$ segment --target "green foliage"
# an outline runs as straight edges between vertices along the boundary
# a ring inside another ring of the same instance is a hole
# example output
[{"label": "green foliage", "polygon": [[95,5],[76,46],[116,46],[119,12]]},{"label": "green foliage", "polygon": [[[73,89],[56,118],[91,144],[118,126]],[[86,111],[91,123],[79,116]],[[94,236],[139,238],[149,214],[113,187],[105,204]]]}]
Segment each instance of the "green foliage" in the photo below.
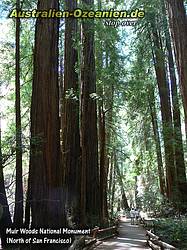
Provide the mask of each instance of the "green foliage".
[{"label": "green foliage", "polygon": [[153,212],[155,214],[159,213],[160,212],[165,201],[164,200],[163,196],[159,194],[158,186],[154,185],[153,185],[150,187],[145,189],[143,194],[139,197],[141,206],[142,207],[144,211]]},{"label": "green foliage", "polygon": [[156,221],[155,226],[155,233],[160,236],[163,240],[177,247],[182,250],[183,248],[183,250],[187,249],[187,220],[184,216],[183,218],[170,218],[160,219]]}]

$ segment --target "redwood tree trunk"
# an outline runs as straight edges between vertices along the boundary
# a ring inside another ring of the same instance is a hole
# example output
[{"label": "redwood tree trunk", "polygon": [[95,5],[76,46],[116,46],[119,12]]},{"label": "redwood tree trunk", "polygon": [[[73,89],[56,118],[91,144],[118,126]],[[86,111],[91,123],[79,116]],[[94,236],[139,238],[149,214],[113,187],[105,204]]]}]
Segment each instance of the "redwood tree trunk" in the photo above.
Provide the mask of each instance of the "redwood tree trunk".
[{"label": "redwood tree trunk", "polygon": [[[59,101],[58,70],[58,46],[59,20],[55,19],[43,19],[38,18],[36,22],[35,41],[34,66],[33,91],[32,93],[31,116],[31,154],[30,158],[31,198],[32,224],[33,227],[55,227],[62,226],[64,217],[62,199],[62,168],[60,162],[60,136]],[[56,0],[38,0],[38,10],[46,10],[50,8],[55,9],[59,9],[59,2]]]},{"label": "redwood tree trunk", "polygon": [[107,207],[107,169],[106,150],[106,140],[105,121],[105,113],[103,109],[103,103],[102,103],[99,108],[99,135],[100,153],[100,197],[101,215],[101,220],[103,224],[105,220],[106,222],[107,220],[108,214],[105,212],[108,210]]},{"label": "redwood tree trunk", "polygon": [[[16,17],[16,56],[15,54],[16,60],[16,77],[15,90],[16,94],[15,99],[16,119],[16,179],[15,200],[14,220],[14,224],[16,227],[20,227],[23,223],[23,193],[22,172],[22,145],[21,132],[22,134],[21,127],[21,117],[20,96],[20,19]],[[17,0],[16,5],[16,7],[19,11],[20,7],[20,2],[21,1]]]},{"label": "redwood tree trunk", "polygon": [[109,181],[108,186],[108,206],[111,211],[111,205],[112,189],[113,177],[114,161],[114,156],[113,152],[111,152],[110,163],[109,174],[109,178],[108,183]]},{"label": "redwood tree trunk", "polygon": [[[78,53],[74,43],[77,33],[77,19],[73,18],[66,18],[65,23],[65,48],[64,63],[64,67],[63,108],[62,125],[63,139],[63,143],[62,147],[63,151],[63,155],[62,157],[65,173],[64,183],[66,191],[66,210],[73,220],[68,223],[74,223],[79,224],[80,212],[80,203],[79,205],[80,197],[80,146],[79,123],[79,97],[78,93],[79,89],[78,82],[78,73],[76,72],[76,68],[78,61]],[[77,0],[65,0],[65,9],[72,11],[77,8]],[[70,92],[72,93],[70,96]]]},{"label": "redwood tree trunk", "polygon": [[176,197],[177,186],[176,179],[176,173],[174,157],[173,138],[173,126],[172,121],[171,106],[169,92],[169,88],[166,77],[166,73],[162,47],[158,33],[156,28],[154,26],[153,29],[153,40],[154,44],[155,64],[155,68],[156,74],[159,93],[160,99],[161,110],[163,130],[163,135],[165,155],[166,172],[167,188],[167,195],[169,199],[169,200],[173,201]]},{"label": "redwood tree trunk", "polygon": [[158,172],[160,188],[160,192],[162,195],[166,195],[165,177],[164,173],[162,157],[161,149],[159,132],[158,127],[157,115],[156,110],[155,103],[154,99],[155,100],[154,90],[150,88],[148,100],[149,104],[149,107],[151,116],[151,120],[153,129],[154,139],[156,147],[157,163],[158,168]]},{"label": "redwood tree trunk", "polygon": [[112,183],[111,192],[111,200],[110,207],[111,213],[110,215],[112,219],[114,216],[114,204],[115,196],[116,180],[116,166],[117,162],[115,149],[113,153],[114,154],[113,163],[113,174],[112,172],[113,176],[112,181],[111,185]]},{"label": "redwood tree trunk", "polygon": [[174,58],[173,55],[172,46],[169,29],[168,24],[168,20],[167,20],[165,3],[166,2],[162,1],[162,6],[163,20],[165,36],[167,53],[168,61],[169,74],[170,82],[169,80],[170,85],[171,93],[173,117],[174,133],[174,152],[176,168],[177,178],[177,182],[180,195],[180,199],[183,203],[186,199],[186,192],[185,194],[186,186],[186,174],[184,156],[183,144],[181,126],[181,120],[180,109],[178,93],[177,81],[176,77],[175,68]]},{"label": "redwood tree trunk", "polygon": [[187,18],[184,4],[184,0],[167,0],[167,1],[169,5],[169,14],[170,26],[174,43],[176,60],[177,61],[177,65],[180,81],[181,91],[182,95],[185,114],[187,117]]},{"label": "redwood tree trunk", "polygon": [[121,201],[121,205],[122,209],[129,210],[129,206],[127,201],[127,197],[126,196],[124,187],[123,178],[119,167],[117,163],[116,167],[116,171],[118,176],[118,181],[120,186],[122,198]]},{"label": "redwood tree trunk", "polygon": [[25,212],[25,216],[24,225],[25,227],[29,227],[30,226],[31,212],[31,180],[30,182],[31,176],[31,170],[29,165],[29,170],[28,183],[26,197]]},{"label": "redwood tree trunk", "polygon": [[[99,195],[98,154],[97,120],[97,116],[96,101],[93,97],[92,93],[96,93],[96,86],[95,63],[94,40],[93,20],[82,20],[82,42],[83,46],[82,57],[81,85],[81,133],[82,161],[82,169],[81,192],[81,207],[82,213],[81,218],[84,225],[85,219],[88,224],[92,224],[92,222],[98,223],[98,220],[100,216],[100,199]],[[83,0],[82,3],[86,5],[90,10],[93,6],[93,0]]]},{"label": "redwood tree trunk", "polygon": [[166,39],[166,44],[168,52],[168,59],[170,78],[171,89],[173,108],[173,113],[174,133],[174,145],[175,161],[176,165],[177,181],[179,191],[181,196],[180,198],[182,202],[186,201],[186,172],[184,158],[183,142],[182,138],[181,123],[180,110],[178,96],[177,87],[173,57],[171,44],[170,40],[169,35],[169,33]]}]

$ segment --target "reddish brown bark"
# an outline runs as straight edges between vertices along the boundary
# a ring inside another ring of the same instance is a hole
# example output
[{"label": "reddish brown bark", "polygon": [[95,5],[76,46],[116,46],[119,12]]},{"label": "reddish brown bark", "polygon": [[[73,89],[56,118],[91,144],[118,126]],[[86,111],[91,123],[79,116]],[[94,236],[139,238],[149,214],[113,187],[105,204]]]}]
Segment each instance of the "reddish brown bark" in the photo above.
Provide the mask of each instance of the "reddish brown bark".
[{"label": "reddish brown bark", "polygon": [[176,168],[177,180],[178,187],[180,195],[179,199],[183,202],[186,200],[186,178],[186,172],[184,158],[183,142],[182,137],[181,124],[180,109],[178,97],[177,84],[175,73],[175,70],[173,58],[172,49],[169,37],[169,33],[166,39],[166,44],[168,52],[168,60],[170,77],[171,91],[173,111],[173,115],[174,133],[174,152]]},{"label": "reddish brown bark", "polygon": [[[60,138],[59,103],[58,67],[58,45],[59,23],[59,19],[41,19],[36,20],[35,42],[34,61],[34,71],[33,86],[31,110],[31,151],[30,164],[31,198],[32,224],[33,227],[55,227],[62,226],[64,221],[62,198],[62,168],[60,162]],[[60,3],[56,0],[38,0],[38,10],[46,10],[50,8],[54,9],[58,9]]]},{"label": "reddish brown bark", "polygon": [[[99,187],[99,180],[98,157],[98,146],[97,123],[97,116],[96,101],[92,95],[92,94],[96,92],[95,60],[93,20],[82,20],[82,42],[83,46],[82,57],[81,84],[81,133],[82,163],[82,168],[81,191],[81,210],[82,214],[81,217],[82,221],[86,222],[91,225],[93,222],[97,223],[100,216],[100,208]],[[93,5],[93,0],[83,0],[82,3],[86,5],[90,10]]]},{"label": "reddish brown bark", "polygon": [[177,61],[177,65],[180,81],[181,91],[182,95],[185,114],[187,117],[187,18],[185,9],[184,2],[183,0],[167,0],[169,6],[168,10],[169,14],[170,26],[174,43],[176,60]]},{"label": "reddish brown bark", "polygon": [[100,197],[101,215],[101,220],[103,224],[107,219],[108,215],[107,210],[107,169],[106,150],[106,138],[105,117],[105,113],[103,109],[103,105],[101,104],[99,108],[99,135],[100,153],[100,193]]},{"label": "reddish brown bark", "polygon": [[161,41],[158,34],[157,30],[154,26],[152,32],[153,36],[155,61],[155,68],[156,74],[159,93],[160,98],[161,112],[162,117],[163,135],[165,155],[166,174],[167,186],[167,195],[170,200],[174,200],[177,192],[176,173],[174,158],[173,137],[173,128],[172,121],[171,106],[169,92],[169,88],[168,83],[166,77],[166,73],[164,60]]},{"label": "reddish brown bark", "polygon": [[112,190],[113,176],[114,162],[114,158],[113,151],[110,158],[109,167],[110,165],[109,170],[109,176],[108,191],[108,208],[111,209],[111,202]]},{"label": "reddish brown bark", "polygon": [[163,20],[164,28],[166,44],[168,58],[169,80],[171,92],[172,106],[173,117],[174,135],[174,154],[176,167],[177,181],[178,188],[179,194],[178,200],[182,203],[187,200],[186,199],[186,172],[184,158],[183,141],[182,137],[181,124],[180,105],[179,103],[178,90],[175,66],[172,48],[172,45],[169,30],[164,1],[162,2]]},{"label": "reddish brown bark", "polygon": [[111,190],[111,201],[110,205],[111,213],[110,215],[112,219],[114,216],[114,204],[115,196],[116,180],[116,167],[117,161],[115,149],[114,148],[113,155],[114,155],[113,162],[114,166],[113,164],[112,175]]},{"label": "reddish brown bark", "polygon": [[[78,63],[78,53],[74,41],[77,35],[77,19],[73,18],[66,18],[65,23],[65,48],[64,63],[64,67],[63,108],[62,124],[63,138],[63,143],[62,147],[63,151],[62,157],[64,168],[65,174],[64,183],[66,191],[66,210],[71,217],[72,223],[80,224],[79,217],[80,219],[80,203],[80,173],[81,175],[80,166],[80,146],[79,123],[79,97],[78,93],[79,89],[78,80],[78,74],[76,71],[76,67]],[[77,8],[77,0],[67,0],[65,3],[65,9],[72,11]]]}]

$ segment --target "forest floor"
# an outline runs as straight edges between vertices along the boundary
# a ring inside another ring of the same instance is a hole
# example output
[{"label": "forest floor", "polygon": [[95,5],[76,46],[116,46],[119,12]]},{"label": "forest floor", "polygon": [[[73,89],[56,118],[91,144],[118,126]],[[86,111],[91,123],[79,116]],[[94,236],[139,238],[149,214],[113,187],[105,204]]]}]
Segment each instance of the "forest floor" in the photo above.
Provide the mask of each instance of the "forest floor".
[{"label": "forest floor", "polygon": [[94,249],[101,250],[109,250],[109,249],[113,250],[117,249],[118,250],[138,250],[142,249],[142,250],[146,249],[150,249],[146,244],[146,232],[141,226],[137,225],[131,225],[130,220],[131,219],[125,219],[125,217],[122,217],[122,218],[119,225],[119,234],[118,236],[105,241]]}]

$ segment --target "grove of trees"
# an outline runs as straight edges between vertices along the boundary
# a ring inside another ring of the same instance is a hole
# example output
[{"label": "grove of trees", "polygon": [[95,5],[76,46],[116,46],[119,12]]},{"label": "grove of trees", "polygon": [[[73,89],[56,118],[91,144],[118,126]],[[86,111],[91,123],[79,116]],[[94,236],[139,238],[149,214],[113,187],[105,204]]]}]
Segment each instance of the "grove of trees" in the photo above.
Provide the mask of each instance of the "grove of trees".
[{"label": "grove of trees", "polygon": [[[169,207],[173,214],[185,214],[187,210],[187,181],[186,177],[187,153],[187,19],[186,11],[187,3],[183,0],[138,0],[125,2],[121,0],[110,1],[106,0],[41,0],[35,1],[3,0],[0,9],[3,14],[0,23],[2,34],[0,41],[0,86],[1,90],[0,143],[0,234],[2,247],[6,245],[6,228],[10,227],[17,228],[21,227],[32,228],[58,228],[62,227],[77,228],[92,228],[96,226],[105,227],[112,225],[119,211],[127,211],[132,206],[153,214],[166,215]],[[89,9],[141,9],[145,11],[145,17],[136,21],[134,26],[121,26],[117,28],[105,24],[104,19],[78,18],[37,18],[33,19],[7,18],[8,14],[13,8],[47,10],[51,8],[57,10],[61,9],[73,11],[77,8]],[[31,249],[39,249],[36,245]]]}]

